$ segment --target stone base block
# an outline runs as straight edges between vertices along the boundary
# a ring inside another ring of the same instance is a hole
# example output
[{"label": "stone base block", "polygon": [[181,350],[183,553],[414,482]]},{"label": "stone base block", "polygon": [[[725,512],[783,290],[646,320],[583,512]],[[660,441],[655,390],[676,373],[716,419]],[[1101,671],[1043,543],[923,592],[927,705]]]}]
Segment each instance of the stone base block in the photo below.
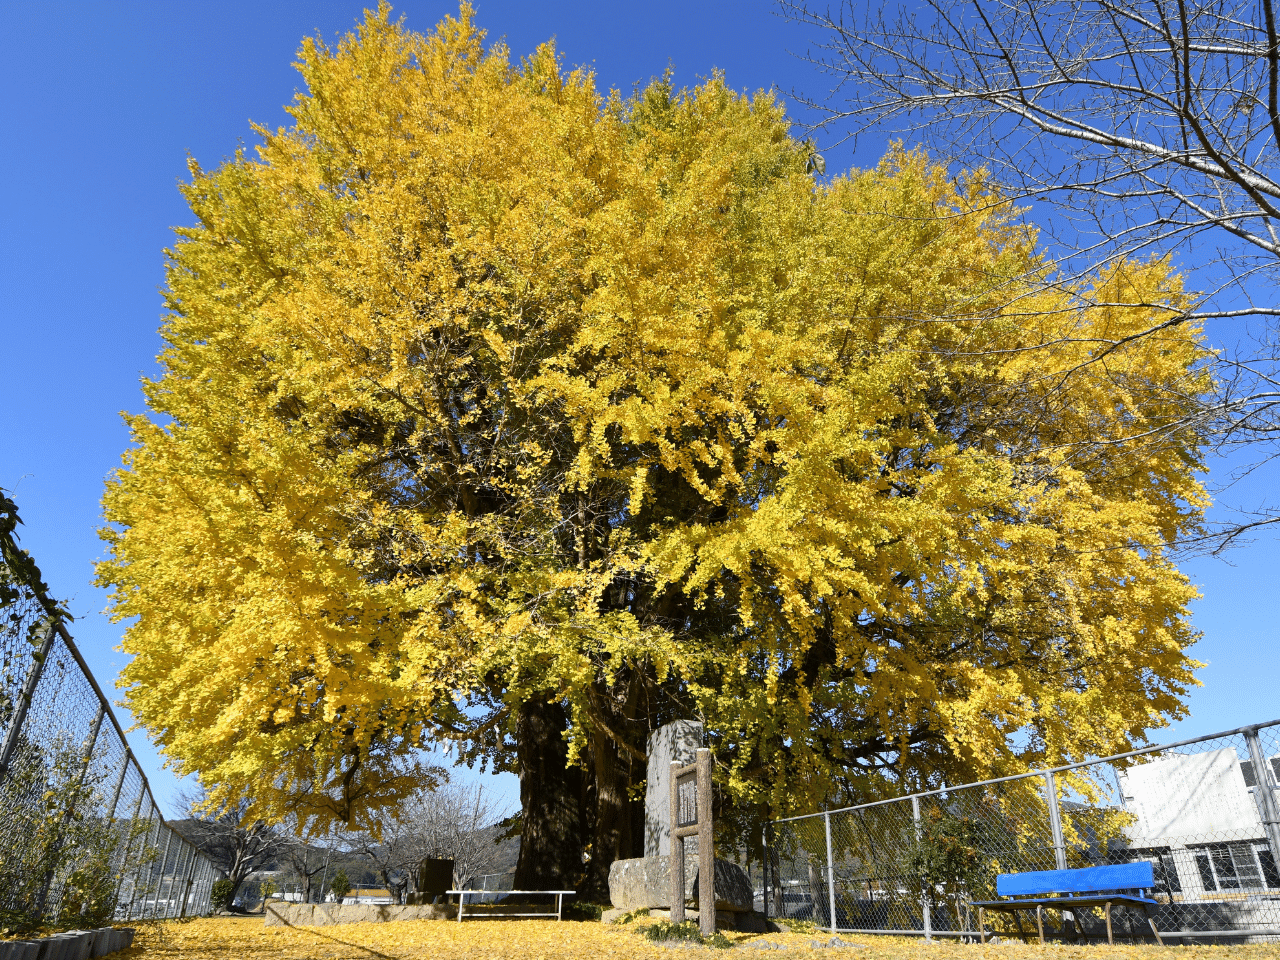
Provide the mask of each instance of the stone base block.
[{"label": "stone base block", "polygon": [[458,909],[447,904],[406,906],[400,905],[353,904],[316,904],[270,903],[266,907],[265,926],[325,926],[348,923],[375,922],[428,919],[456,919]]},{"label": "stone base block", "polygon": [[[756,933],[778,932],[780,928],[775,924],[766,920],[763,915],[755,912],[740,912],[721,910],[716,910],[716,930]],[[666,909],[650,909],[649,919],[660,920],[670,920],[670,911]],[[607,923],[613,923],[627,911],[614,910],[602,915],[602,920]],[[698,922],[700,918],[699,909],[686,909],[685,914],[686,921]]]},{"label": "stone base block", "polygon": [[[616,860],[610,867],[609,878],[610,904],[625,911],[646,907],[657,907],[666,908],[670,906],[669,856],[662,856]],[[687,903],[693,900],[693,888],[697,867],[696,856],[686,850],[685,867],[685,899]]]},{"label": "stone base block", "polygon": [[[616,860],[611,866],[609,876],[610,901],[612,906],[626,911],[643,907],[670,908],[669,856]],[[753,891],[749,880],[742,869],[729,861],[717,859],[715,863],[715,909],[742,912],[752,911],[753,906]],[[701,904],[699,897],[700,872],[696,865],[696,858],[690,859],[687,854],[685,867],[686,901]]]},{"label": "stone base block", "polygon": [[[736,912],[749,912],[753,909],[754,899],[751,883],[742,868],[731,862],[717,858],[714,862],[714,881],[715,909],[720,910],[730,910]],[[694,897],[701,907],[701,870],[694,882]]]}]

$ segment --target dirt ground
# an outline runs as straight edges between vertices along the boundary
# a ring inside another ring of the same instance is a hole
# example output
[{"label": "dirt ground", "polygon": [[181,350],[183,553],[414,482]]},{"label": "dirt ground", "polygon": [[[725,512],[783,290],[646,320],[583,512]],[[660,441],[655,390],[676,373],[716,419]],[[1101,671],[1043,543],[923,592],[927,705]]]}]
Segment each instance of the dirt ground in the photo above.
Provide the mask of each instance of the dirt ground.
[{"label": "dirt ground", "polygon": [[425,958],[432,960],[547,960],[602,957],[678,960],[678,954],[737,955],[740,959],[786,957],[874,960],[1016,960],[1033,957],[1048,960],[1152,960],[1173,950],[1179,960],[1280,960],[1280,944],[1217,947],[1062,945],[924,943],[917,939],[842,935],[833,947],[829,933],[727,934],[734,947],[723,951],[704,946],[665,946],[647,941],[635,926],[610,927],[596,922],[522,920],[518,921],[415,921],[294,928],[266,927],[261,918],[220,918],[141,923],[133,949],[115,956],[136,960],[339,960],[403,960]]}]

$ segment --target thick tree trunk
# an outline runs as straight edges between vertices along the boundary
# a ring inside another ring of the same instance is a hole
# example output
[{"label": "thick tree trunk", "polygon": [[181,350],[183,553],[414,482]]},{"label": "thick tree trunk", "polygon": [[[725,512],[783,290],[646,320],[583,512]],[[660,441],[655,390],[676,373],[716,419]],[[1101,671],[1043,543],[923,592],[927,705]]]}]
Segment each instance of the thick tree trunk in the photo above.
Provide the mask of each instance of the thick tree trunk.
[{"label": "thick tree trunk", "polygon": [[595,902],[608,902],[608,876],[610,867],[614,860],[628,855],[629,851],[623,848],[624,835],[629,834],[628,804],[625,779],[626,765],[617,755],[617,746],[606,733],[597,729],[592,738],[592,753],[596,806],[591,861],[588,865],[586,888],[588,898]]},{"label": "thick tree trunk", "polygon": [[582,880],[583,868],[582,800],[583,786],[582,770],[567,767],[567,744],[563,735],[568,726],[567,713],[560,704],[533,700],[520,706],[517,718],[517,754],[521,787],[522,826],[521,845],[514,883],[516,889],[577,889]]}]

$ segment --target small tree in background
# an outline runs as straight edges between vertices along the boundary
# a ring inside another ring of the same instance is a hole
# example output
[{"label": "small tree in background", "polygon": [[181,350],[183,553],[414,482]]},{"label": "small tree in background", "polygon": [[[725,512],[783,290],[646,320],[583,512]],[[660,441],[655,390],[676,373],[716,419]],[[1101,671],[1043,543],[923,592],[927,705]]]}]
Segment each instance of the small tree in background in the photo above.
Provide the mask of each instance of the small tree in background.
[{"label": "small tree in background", "polygon": [[236,883],[229,879],[224,878],[215,881],[212,885],[210,896],[210,905],[215,911],[228,909],[237,887]]},{"label": "small tree in background", "polygon": [[243,798],[210,811],[207,793],[201,790],[181,797],[190,812],[190,819],[171,824],[207,856],[216,866],[224,871],[232,885],[232,891],[227,900],[228,906],[234,901],[244,880],[255,871],[270,868],[287,850],[291,840],[283,832],[260,819],[252,820],[246,816],[251,800]]},{"label": "small tree in background", "polygon": [[352,886],[344,869],[339,868],[335,873],[329,885],[330,890],[338,901],[341,901],[351,889]]},{"label": "small tree in background", "polygon": [[[333,855],[332,849],[314,846],[299,839],[292,839],[284,848],[280,857],[290,868],[299,885],[302,902],[311,902],[313,893],[313,883],[321,878]],[[324,891],[320,890],[318,895],[323,896]]]},{"label": "small tree in background", "polygon": [[483,786],[444,783],[434,789],[417,792],[396,810],[383,812],[380,836],[365,832],[343,835],[350,848],[368,858],[394,899],[401,900],[403,892],[416,888],[417,866],[425,859],[448,859],[454,862],[453,884],[461,887],[471,878],[487,871],[496,864],[498,837],[492,827],[509,814],[485,793]]},{"label": "small tree in background", "polygon": [[958,919],[967,925],[968,902],[976,896],[994,894],[995,865],[989,852],[991,829],[981,819],[957,814],[944,808],[932,807],[921,816],[919,833],[909,851],[906,862],[907,874],[933,906],[951,904]]}]

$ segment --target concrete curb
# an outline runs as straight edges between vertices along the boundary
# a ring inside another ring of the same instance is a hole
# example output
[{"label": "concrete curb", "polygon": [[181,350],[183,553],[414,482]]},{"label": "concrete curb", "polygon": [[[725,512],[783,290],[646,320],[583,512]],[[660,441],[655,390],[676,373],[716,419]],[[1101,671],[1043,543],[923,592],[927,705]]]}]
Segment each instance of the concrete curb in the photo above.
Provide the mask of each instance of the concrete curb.
[{"label": "concrete curb", "polygon": [[129,948],[132,944],[135,932],[134,928],[119,928],[106,927],[87,931],[73,930],[37,940],[16,940],[0,941],[0,960],[91,960]]}]

